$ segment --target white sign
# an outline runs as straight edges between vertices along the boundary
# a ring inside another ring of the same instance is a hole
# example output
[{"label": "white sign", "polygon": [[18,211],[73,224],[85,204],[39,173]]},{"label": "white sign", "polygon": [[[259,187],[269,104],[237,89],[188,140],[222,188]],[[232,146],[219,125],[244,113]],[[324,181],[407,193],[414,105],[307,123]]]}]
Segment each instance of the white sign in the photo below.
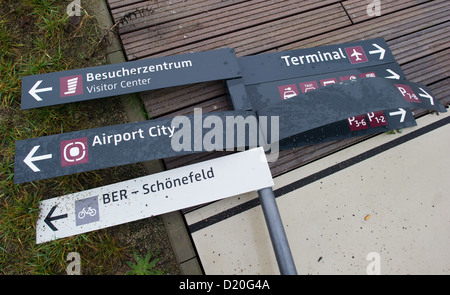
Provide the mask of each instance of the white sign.
[{"label": "white sign", "polygon": [[274,182],[262,147],[238,153],[192,165],[94,189],[42,201],[40,205],[40,212],[36,228],[36,243],[41,243],[96,230],[162,214],[240,194],[273,186]]}]

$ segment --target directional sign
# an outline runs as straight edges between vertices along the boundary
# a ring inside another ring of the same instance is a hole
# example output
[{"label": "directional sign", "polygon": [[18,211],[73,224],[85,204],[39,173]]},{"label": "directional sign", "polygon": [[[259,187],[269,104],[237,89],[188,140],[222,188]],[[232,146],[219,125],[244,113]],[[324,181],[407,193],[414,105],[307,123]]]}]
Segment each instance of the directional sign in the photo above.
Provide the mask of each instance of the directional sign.
[{"label": "directional sign", "polygon": [[47,200],[40,202],[40,212],[36,227],[36,242],[41,243],[121,224],[177,210],[268,187],[275,185],[262,147],[208,161],[131,180]]},{"label": "directional sign", "polygon": [[[257,122],[254,112],[235,111],[233,112],[218,112],[206,114],[199,114],[131,123],[105,127],[24,140],[16,142],[15,151],[15,172],[14,182],[19,183],[54,177],[133,163],[176,156],[205,151],[239,149],[249,146],[250,134],[242,135],[240,128],[244,129],[247,127],[238,125],[249,121]],[[252,135],[258,136],[258,130],[254,130]]]},{"label": "directional sign", "polygon": [[[378,66],[367,67],[324,74],[250,85],[244,85],[242,78],[227,80],[228,95],[235,109],[246,110],[259,109],[288,100],[302,99],[299,94],[311,92],[343,81],[377,77],[382,77],[393,80],[406,80],[405,76],[397,63],[391,63]],[[395,129],[399,129],[416,126],[415,119],[410,109],[396,108],[389,110],[375,111],[355,116],[303,132],[295,136],[280,140],[279,149],[281,150],[335,140],[378,133]],[[266,130],[271,130],[270,125]]]},{"label": "directional sign", "polygon": [[[265,115],[273,115],[281,117],[290,113],[288,109],[285,113],[279,111],[284,108],[279,103],[290,101],[288,105],[297,104],[291,101],[304,99],[304,95],[344,81],[353,81],[357,79],[379,77],[396,81],[406,80],[404,73],[394,59],[384,39],[371,40],[327,46],[239,58],[238,62],[243,70],[243,77],[227,81],[228,96],[235,109],[242,110],[253,110]],[[285,137],[281,134],[279,145],[280,150],[351,137],[374,134],[391,130],[415,126],[416,122],[410,108],[396,108],[389,109],[373,110],[367,113],[355,114],[345,119],[336,114],[328,116],[331,123],[317,121],[312,112],[304,118],[299,119],[310,123],[311,130],[297,129],[295,120],[290,124],[283,119],[286,124],[284,128],[290,131],[290,135]],[[409,92],[406,88],[399,88],[406,96]],[[332,100],[330,109],[334,109],[336,100]],[[276,105],[272,113],[270,105]],[[327,93],[332,98],[334,93]],[[361,99],[368,96],[361,94]],[[344,107],[349,102],[343,101]],[[273,130],[270,126],[265,130]]]},{"label": "directional sign", "polygon": [[238,59],[239,65],[242,71],[242,78],[245,85],[248,85],[292,78],[322,74],[354,69],[362,67],[370,67],[388,63],[394,63],[396,62],[387,44],[383,38],[376,39],[310,48],[264,54],[242,57]]},{"label": "directional sign", "polygon": [[[382,65],[335,72],[316,75],[299,77],[249,85],[242,85],[240,90],[237,85],[230,87],[232,82],[228,82],[229,90],[229,96],[232,102],[237,107],[234,109],[244,109],[243,106],[251,105],[251,108],[246,107],[246,111],[252,109],[257,110],[266,107],[271,104],[290,99],[295,99],[294,97],[300,94],[306,93],[348,80],[353,80],[366,78],[381,77],[393,80],[406,80],[405,76],[401,69],[397,63],[391,63]],[[236,84],[243,78],[232,80]],[[248,102],[245,101],[247,98]]]},{"label": "directional sign", "polygon": [[175,86],[240,77],[240,72],[234,50],[229,48],[223,48],[217,50],[155,58],[88,68],[37,75],[22,77],[22,109],[28,109],[73,102],[113,96]]},{"label": "directional sign", "polygon": [[[307,131],[346,119],[353,130],[358,130],[365,126],[363,122],[367,123],[366,118],[357,116],[373,112],[387,110],[384,115],[389,114],[390,117],[395,117],[400,123],[405,120],[404,110],[408,108],[419,108],[442,112],[448,111],[440,103],[431,96],[430,91],[425,86],[410,82],[393,80],[377,77],[368,79],[347,80],[335,85],[331,85],[317,90],[297,95],[294,99],[291,98],[277,104],[272,104],[256,111],[258,116],[279,116],[279,139],[294,138]],[[419,93],[430,96],[425,99],[419,99]],[[268,133],[265,138],[271,138]]]},{"label": "directional sign", "polygon": [[[355,116],[336,122],[308,130],[288,137],[282,138],[279,142],[279,150],[283,150],[315,144],[348,138],[381,133],[391,130],[401,129],[418,125],[411,111],[401,108],[388,110],[371,112],[364,114]],[[271,130],[270,124],[266,130]]]}]

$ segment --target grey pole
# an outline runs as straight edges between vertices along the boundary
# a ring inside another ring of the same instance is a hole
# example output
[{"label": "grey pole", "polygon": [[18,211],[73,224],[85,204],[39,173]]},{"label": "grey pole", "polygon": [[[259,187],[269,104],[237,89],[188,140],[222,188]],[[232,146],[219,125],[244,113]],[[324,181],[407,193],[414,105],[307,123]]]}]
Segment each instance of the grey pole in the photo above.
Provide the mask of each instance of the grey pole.
[{"label": "grey pole", "polygon": [[258,193],[264,215],[275,254],[280,272],[283,275],[297,275],[296,269],[291,252],[284,229],[274,195],[272,188],[268,187],[257,191]]}]

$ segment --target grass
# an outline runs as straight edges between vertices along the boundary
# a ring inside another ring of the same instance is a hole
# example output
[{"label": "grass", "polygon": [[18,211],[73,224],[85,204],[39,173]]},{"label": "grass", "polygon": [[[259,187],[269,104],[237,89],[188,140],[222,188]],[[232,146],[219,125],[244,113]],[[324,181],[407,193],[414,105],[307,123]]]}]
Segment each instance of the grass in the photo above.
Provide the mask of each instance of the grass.
[{"label": "grass", "polygon": [[[83,8],[82,14],[75,25],[65,12],[70,1],[42,0],[0,0],[0,131],[2,135],[0,144],[0,274],[65,274],[67,265],[66,258],[69,252],[79,252],[82,259],[82,274],[109,274],[124,273],[130,269],[125,264],[136,250],[131,246],[117,240],[117,235],[111,234],[111,230],[102,230],[38,245],[35,242],[35,226],[38,215],[39,201],[140,176],[144,173],[140,165],[134,165],[66,176],[17,185],[13,184],[15,141],[20,140],[121,123],[125,122],[119,99],[109,99],[108,104],[96,101],[64,105],[24,111],[20,111],[21,87],[21,78],[25,76],[99,65],[106,63],[104,52],[100,43],[101,37],[95,17]],[[155,248],[153,252],[162,254],[163,250]]]},{"label": "grass", "polygon": [[162,274],[162,272],[158,270],[153,269],[156,264],[158,262],[158,258],[151,260],[152,256],[152,252],[148,252],[144,259],[141,257],[135,253],[134,252],[133,256],[136,262],[137,263],[127,262],[127,265],[133,270],[131,270],[125,274],[129,275],[157,275]]}]

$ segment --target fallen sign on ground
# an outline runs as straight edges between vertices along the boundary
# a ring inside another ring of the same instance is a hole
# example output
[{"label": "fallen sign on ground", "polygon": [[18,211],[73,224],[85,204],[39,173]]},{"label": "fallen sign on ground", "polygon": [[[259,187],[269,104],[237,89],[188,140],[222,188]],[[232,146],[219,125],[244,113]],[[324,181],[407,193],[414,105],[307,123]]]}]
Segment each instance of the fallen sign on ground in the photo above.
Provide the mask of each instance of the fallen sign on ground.
[{"label": "fallen sign on ground", "polygon": [[382,37],[374,39],[331,45],[278,52],[274,52],[256,55],[240,57],[238,60],[239,66],[242,71],[242,78],[245,85],[257,84],[281,80],[321,74],[357,69],[363,67],[370,67],[392,63],[396,63],[395,59],[386,42]]},{"label": "fallen sign on ground", "polygon": [[163,88],[217,80],[222,80],[240,77],[240,71],[234,50],[228,47],[216,50],[146,59],[134,61],[80,69],[22,77],[21,109],[29,109],[114,96]]},{"label": "fallen sign on ground", "polygon": [[[406,77],[397,63],[392,63],[369,67],[364,67],[356,69],[343,71],[333,72],[316,75],[292,78],[268,82],[249,85],[245,85],[246,96],[240,95],[240,92],[233,92],[233,87],[229,91],[230,98],[233,104],[249,104],[253,108],[245,110],[257,110],[270,105],[285,101],[292,99],[301,99],[298,95],[305,94],[347,81],[354,81],[362,79],[383,78],[392,81],[405,81]],[[239,101],[244,97],[248,97],[249,103]],[[237,78],[235,84],[243,78]],[[392,73],[396,75],[394,79]]]},{"label": "fallen sign on ground", "polygon": [[[270,145],[278,150],[278,145],[272,145],[279,140],[283,143],[279,148],[292,147],[289,140],[304,144],[325,140],[324,136],[330,136],[329,126],[323,128],[328,130],[313,136],[315,140],[304,141],[304,133],[310,130],[347,119],[347,128],[337,133],[341,136],[349,136],[352,132],[364,129],[365,118],[358,118],[362,114],[368,114],[377,112],[387,110],[392,122],[398,120],[390,126],[402,126],[412,120],[405,121],[406,116],[403,108],[417,107],[442,112],[447,111],[440,103],[436,101],[425,86],[406,81],[397,82],[382,78],[368,78],[347,81],[302,94],[276,104],[272,104],[255,112],[240,111],[215,112],[202,115],[180,116],[118,125],[18,141],[15,147],[15,165],[14,182],[19,183],[128,164],[207,151],[218,151],[250,148]],[[385,125],[373,122],[372,131],[383,129]],[[377,114],[377,118],[382,121],[382,117],[386,120],[387,113]]]},{"label": "fallen sign on ground", "polygon": [[[258,124],[254,112],[238,111],[227,111],[204,114],[196,112],[192,115],[158,119],[115,125],[17,141],[15,147],[14,183],[20,183],[106,168],[146,161],[190,154],[198,152],[217,150],[241,150],[249,145],[247,141],[253,138],[257,141],[259,134]],[[254,128],[245,135],[241,135],[245,129],[245,125],[249,120],[254,123]],[[256,143],[251,147],[257,147]]]},{"label": "fallen sign on ground", "polygon": [[231,155],[167,171],[68,195],[42,201],[40,205],[40,211],[36,226],[36,243],[41,243],[117,225],[194,206],[237,195],[274,186],[273,181],[263,148],[257,148],[248,151],[235,153]]},{"label": "fallen sign on ground", "polygon": [[[447,112],[446,108],[436,99],[432,96],[430,91],[426,86],[407,81],[399,81],[376,77],[370,78],[346,81],[306,93],[300,94],[296,97],[256,110],[258,116],[279,116],[278,135],[280,140],[301,140],[304,132],[320,127],[347,119],[348,125],[356,123],[357,117],[367,113],[389,110],[389,116],[395,117],[398,122],[405,121],[406,112],[399,110],[405,108],[419,108],[439,112]],[[271,138],[271,135],[267,134],[266,138]],[[271,127],[264,130],[272,130]]]}]

